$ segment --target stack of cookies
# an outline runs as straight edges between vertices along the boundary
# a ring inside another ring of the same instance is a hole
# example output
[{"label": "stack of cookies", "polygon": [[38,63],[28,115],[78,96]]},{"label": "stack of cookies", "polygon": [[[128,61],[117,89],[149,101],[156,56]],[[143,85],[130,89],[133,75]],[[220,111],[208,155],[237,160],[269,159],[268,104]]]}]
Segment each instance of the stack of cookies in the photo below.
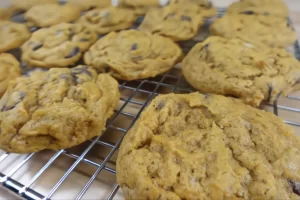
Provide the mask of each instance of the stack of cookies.
[{"label": "stack of cookies", "polygon": [[[231,5],[224,16],[216,19],[217,11],[209,0],[69,0],[65,5],[55,0],[13,0],[11,8],[0,10],[0,69],[2,78],[0,84],[0,147],[6,151],[20,153],[36,152],[45,149],[60,149],[72,147],[101,134],[119,101],[120,95],[117,79],[128,81],[155,77],[168,71],[176,64],[181,63],[183,75],[191,86],[203,93],[160,95],[151,102],[125,137],[120,149],[117,165],[117,178],[126,199],[300,199],[300,140],[290,128],[274,115],[255,108],[265,101],[274,102],[281,96],[285,96],[300,84],[300,63],[285,49],[295,42],[296,35],[287,22],[288,11],[282,0],[242,0]],[[208,19],[215,19],[210,28],[210,36],[195,45],[185,57],[179,42],[193,41]],[[19,61],[10,53],[18,49],[22,50],[20,62],[31,71],[22,74]],[[11,17],[23,13],[24,23],[11,22]]]}]

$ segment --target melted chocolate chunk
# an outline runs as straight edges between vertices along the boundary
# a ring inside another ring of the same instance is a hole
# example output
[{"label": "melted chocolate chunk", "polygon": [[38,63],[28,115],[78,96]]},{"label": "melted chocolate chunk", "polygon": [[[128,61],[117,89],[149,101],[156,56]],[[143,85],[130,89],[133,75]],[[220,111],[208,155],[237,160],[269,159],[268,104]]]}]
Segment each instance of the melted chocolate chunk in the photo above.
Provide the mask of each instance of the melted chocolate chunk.
[{"label": "melted chocolate chunk", "polygon": [[74,56],[80,52],[80,48],[76,47],[68,54],[68,55],[64,57],[66,59],[74,57]]},{"label": "melted chocolate chunk", "polygon": [[78,84],[79,83],[77,75],[83,74],[87,74],[88,76],[92,77],[92,74],[89,70],[88,72],[88,68],[89,67],[85,66],[81,68],[75,68],[71,69],[71,75],[74,83]]},{"label": "melted chocolate chunk", "polygon": [[15,108],[25,97],[26,93],[25,92],[21,92],[20,91],[19,96],[18,102],[17,100],[13,105],[7,105],[7,102],[5,103],[1,110],[1,112],[7,111]]},{"label": "melted chocolate chunk", "polygon": [[192,21],[192,18],[188,16],[182,15],[181,18],[182,21]]},{"label": "melted chocolate chunk", "polygon": [[240,12],[240,14],[252,15],[256,13],[255,12],[250,10],[248,10],[246,11]]},{"label": "melted chocolate chunk", "polygon": [[131,46],[131,50],[136,50],[138,47],[137,43],[135,43]]},{"label": "melted chocolate chunk", "polygon": [[39,45],[35,45],[33,48],[33,51],[37,51],[38,49],[42,48],[44,44],[37,44]]},{"label": "melted chocolate chunk", "polygon": [[290,180],[289,182],[292,188],[294,193],[300,196],[300,182],[292,181]]}]

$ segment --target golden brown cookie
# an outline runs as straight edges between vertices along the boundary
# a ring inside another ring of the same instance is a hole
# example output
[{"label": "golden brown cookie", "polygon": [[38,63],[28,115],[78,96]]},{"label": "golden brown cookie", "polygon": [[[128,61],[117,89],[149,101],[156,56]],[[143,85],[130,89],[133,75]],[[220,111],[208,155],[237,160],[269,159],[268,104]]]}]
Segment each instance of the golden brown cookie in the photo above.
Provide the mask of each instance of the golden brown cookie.
[{"label": "golden brown cookie", "polygon": [[193,6],[193,4],[172,4],[161,8],[151,9],[146,15],[142,23],[139,28],[141,31],[145,31],[154,34],[158,34],[163,36],[168,37],[175,41],[186,40],[192,39],[198,32],[200,27],[204,22],[203,16],[199,12],[198,6]]},{"label": "golden brown cookie", "polygon": [[204,93],[213,93],[232,96],[242,99],[245,103],[257,106],[264,100],[268,101],[272,103],[281,95],[285,96],[292,91],[294,85],[300,83],[300,62],[284,49],[274,48],[270,48],[259,43],[255,44],[241,39],[227,39],[214,36],[207,38],[204,42],[196,44],[182,62],[182,71],[187,81],[195,88]]},{"label": "golden brown cookie", "polygon": [[251,13],[260,15],[271,16],[283,17],[284,18],[288,17],[288,9],[284,2],[281,0],[241,0],[230,5],[227,10],[227,13]]},{"label": "golden brown cookie", "polygon": [[26,26],[23,24],[16,23],[8,21],[0,21],[0,52],[3,52],[8,51],[13,49],[18,48],[27,40],[30,38],[31,34],[28,30]]},{"label": "golden brown cookie", "polygon": [[78,22],[77,23],[81,24],[85,27],[97,33],[98,34],[103,34],[108,33],[112,31],[114,31],[126,29],[132,27],[135,22],[137,18],[133,10],[127,9],[114,7],[110,6],[112,7],[103,8],[99,8],[89,11],[79,18]]},{"label": "golden brown cookie", "polygon": [[112,5],[120,7],[133,9],[137,15],[143,15],[147,13],[151,8],[159,7],[160,5],[160,1],[158,0],[112,0]]},{"label": "golden brown cookie", "polygon": [[9,20],[11,18],[12,14],[12,9],[10,8],[0,8],[0,20]]},{"label": "golden brown cookie", "polygon": [[12,0],[12,8],[16,11],[26,11],[30,9],[31,8],[36,5],[49,4],[53,4],[57,3],[58,5],[58,0]]},{"label": "golden brown cookie", "polygon": [[142,199],[168,199],[172,200],[193,199],[201,200],[240,199],[279,199],[294,200],[300,198],[300,190],[298,186],[300,182],[300,140],[291,128],[275,115],[246,105],[237,100],[217,95],[204,95],[197,93],[190,94],[170,94],[157,96],[141,115],[139,119],[126,135],[120,147],[117,162],[117,180],[122,189],[125,199],[129,200]]},{"label": "golden brown cookie", "polygon": [[60,149],[72,147],[101,134],[105,127],[106,121],[113,113],[113,111],[117,104],[120,96],[117,81],[107,74],[102,74],[98,75],[92,68],[85,66],[80,66],[71,69],[67,68],[55,68],[45,72],[34,72],[28,77],[21,77],[10,83],[8,90],[0,100],[0,106],[1,110],[0,115],[1,132],[0,139],[0,148],[9,152],[23,153],[34,152],[46,149]]},{"label": "golden brown cookie", "polygon": [[[217,11],[215,7],[213,5],[210,0],[169,0],[169,4],[178,4],[185,5],[190,4],[194,7],[198,7],[199,11],[198,12],[202,15],[200,16],[207,17],[211,17],[217,15]],[[162,0],[160,1],[164,1],[166,0]]]},{"label": "golden brown cookie", "polygon": [[111,6],[111,0],[68,0],[68,4],[75,4],[79,6],[80,6],[81,10],[85,10],[84,11],[96,8],[104,8],[110,6]]},{"label": "golden brown cookie", "polygon": [[79,7],[75,5],[68,4],[64,5],[54,4],[41,4],[43,5],[38,5],[34,6],[27,11],[24,16],[27,26],[32,27],[47,27],[61,23],[65,23],[72,22],[79,18],[81,13],[81,11]]},{"label": "golden brown cookie", "polygon": [[27,65],[35,67],[43,67],[47,68],[60,67],[64,67],[72,65],[76,63],[81,57],[84,52],[96,41],[97,37],[95,33],[85,28],[79,24],[75,24],[63,23],[47,28],[43,28],[33,33],[32,37],[22,47],[22,59]]},{"label": "golden brown cookie", "polygon": [[272,47],[287,47],[291,45],[295,42],[297,38],[296,34],[287,23],[286,19],[280,17],[257,15],[251,13],[245,14],[225,14],[222,18],[216,19],[214,23],[211,25],[210,30],[213,35],[221,36],[227,38],[237,38],[235,37],[243,38],[250,41],[257,41],[263,43]]},{"label": "golden brown cookie", "polygon": [[1,53],[0,56],[0,97],[3,95],[6,90],[8,86],[9,82],[20,76],[20,66],[19,62],[15,59],[15,57],[10,54],[5,53]]},{"label": "golden brown cookie", "polygon": [[88,65],[95,67],[98,71],[104,71],[119,79],[126,80],[132,80],[152,77],[165,72],[172,68],[181,56],[182,52],[178,45],[171,40],[164,37],[134,30],[126,30],[118,33],[112,32],[98,40],[84,55],[84,62]]}]

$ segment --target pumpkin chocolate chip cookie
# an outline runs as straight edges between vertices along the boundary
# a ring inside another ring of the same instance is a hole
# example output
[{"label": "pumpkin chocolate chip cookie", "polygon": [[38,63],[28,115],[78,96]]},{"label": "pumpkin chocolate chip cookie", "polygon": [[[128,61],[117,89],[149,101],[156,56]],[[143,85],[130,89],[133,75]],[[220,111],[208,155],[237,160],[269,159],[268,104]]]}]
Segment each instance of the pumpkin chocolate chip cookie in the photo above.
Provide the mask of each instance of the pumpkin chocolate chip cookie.
[{"label": "pumpkin chocolate chip cookie", "polygon": [[76,63],[80,59],[82,55],[97,39],[97,35],[93,32],[85,28],[79,24],[75,24],[63,23],[61,24],[55,25],[48,28],[43,28],[33,33],[32,37],[22,47],[22,59],[27,65],[35,67],[53,68],[54,67],[64,67],[72,65]]},{"label": "pumpkin chocolate chip cookie", "polygon": [[54,4],[41,4],[43,5],[38,5],[34,6],[25,13],[24,18],[28,27],[47,27],[61,23],[73,22],[74,21],[80,17],[81,10],[78,6],[69,4],[64,5]]},{"label": "pumpkin chocolate chip cookie", "polygon": [[270,16],[275,16],[284,18],[288,17],[288,9],[284,2],[281,0],[241,0],[230,5],[227,10],[227,13],[236,13],[245,14],[250,13],[259,15]]},{"label": "pumpkin chocolate chip cookie", "polygon": [[98,71],[104,71],[119,79],[126,80],[132,80],[152,77],[165,72],[172,68],[172,67],[181,56],[182,54],[181,50],[178,45],[168,38],[157,35],[153,35],[149,33],[142,32],[135,30],[126,30],[118,33],[112,32],[98,40],[84,55],[84,62],[88,65],[95,67]]},{"label": "pumpkin chocolate chip cookie", "polygon": [[300,198],[300,141],[291,128],[275,115],[246,105],[237,100],[217,95],[204,95],[197,93],[179,95],[173,94],[157,96],[143,112],[139,119],[126,135],[121,145],[118,156],[116,169],[117,179],[126,200],[144,199],[167,199],[178,200],[189,199],[205,200],[210,199],[214,200],[225,199],[281,199],[292,200]]},{"label": "pumpkin chocolate chip cookie", "polygon": [[198,14],[199,8],[190,4],[172,4],[162,8],[158,8],[150,10],[146,15],[142,23],[139,28],[142,31],[151,32],[149,33],[158,34],[170,38],[175,41],[186,40],[192,39],[198,32],[200,27],[204,22],[203,17],[199,12]]},{"label": "pumpkin chocolate chip cookie", "polygon": [[246,39],[250,41],[257,41],[268,45],[272,47],[287,47],[294,43],[297,38],[296,34],[287,23],[286,20],[280,17],[257,15],[251,13],[245,14],[225,14],[222,18],[216,19],[214,23],[211,25],[210,30],[213,35],[221,36],[227,38],[235,38],[237,37]]},{"label": "pumpkin chocolate chip cookie", "polygon": [[9,82],[20,76],[20,66],[19,62],[15,59],[15,57],[10,54],[5,53],[1,53],[3,54],[0,54],[0,97],[3,95],[6,90],[8,86]]},{"label": "pumpkin chocolate chip cookie", "polygon": [[49,4],[56,4],[54,3],[58,4],[58,0],[12,0],[12,2],[11,7],[16,11],[26,11],[30,9],[31,8],[36,5]]},{"label": "pumpkin chocolate chip cookie", "polygon": [[129,28],[134,24],[137,18],[133,10],[127,9],[114,7],[110,6],[112,7],[102,8],[98,8],[88,12],[79,18],[78,23],[82,24],[85,27],[97,33],[98,34],[104,34],[113,31],[121,30]]},{"label": "pumpkin chocolate chip cookie", "polygon": [[0,21],[0,52],[3,52],[8,51],[13,49],[18,48],[27,40],[30,38],[31,34],[25,25],[8,21]]},{"label": "pumpkin chocolate chip cookie", "polygon": [[96,71],[89,67],[85,66],[79,66],[71,69],[67,68],[55,68],[42,72],[40,71],[34,72],[28,77],[21,77],[10,83],[8,90],[0,100],[0,122],[1,126],[0,147],[4,150],[10,152],[23,153],[34,152],[46,149],[54,149],[54,150],[72,147],[96,136],[100,135],[105,126],[107,120],[112,114],[119,100],[118,82],[106,74],[97,75]]},{"label": "pumpkin chocolate chip cookie", "polygon": [[104,8],[110,6],[111,6],[111,0],[68,0],[68,4],[73,4],[78,5],[81,9],[81,10],[85,11],[90,10],[96,8]]},{"label": "pumpkin chocolate chip cookie", "polygon": [[285,96],[292,91],[295,84],[299,84],[300,76],[300,62],[284,49],[270,48],[264,45],[257,43],[256,44],[236,38],[237,39],[227,39],[215,36],[207,38],[204,42],[196,44],[182,62],[182,71],[187,81],[195,88],[204,93],[213,93],[232,96],[240,98],[246,103],[257,106],[264,100],[272,103],[277,100],[280,95]]}]

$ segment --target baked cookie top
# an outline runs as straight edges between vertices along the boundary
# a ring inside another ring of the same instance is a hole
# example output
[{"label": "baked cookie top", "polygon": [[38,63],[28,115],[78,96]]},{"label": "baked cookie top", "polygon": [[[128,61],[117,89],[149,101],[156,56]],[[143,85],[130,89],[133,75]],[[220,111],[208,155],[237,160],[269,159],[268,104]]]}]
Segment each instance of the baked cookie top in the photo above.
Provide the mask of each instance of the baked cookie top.
[{"label": "baked cookie top", "polygon": [[27,64],[31,66],[43,67],[47,68],[58,67],[64,67],[75,64],[81,57],[82,53],[84,53],[97,39],[97,35],[93,32],[85,28],[80,24],[60,23],[62,24],[55,25],[48,28],[43,28],[33,33],[32,37],[22,47],[22,60]]},{"label": "baked cookie top", "polygon": [[239,39],[227,39],[215,36],[207,38],[204,42],[196,44],[182,62],[182,71],[187,81],[195,88],[204,93],[213,93],[232,96],[240,98],[246,103],[256,106],[258,106],[263,99],[272,103],[281,95],[285,96],[292,91],[295,84],[299,84],[300,76],[300,64],[298,60],[293,57],[290,53],[283,49],[273,48],[269,48],[264,45],[251,43],[247,41]]},{"label": "baked cookie top", "polygon": [[238,37],[246,39],[250,41],[256,41],[261,42],[272,47],[287,47],[294,43],[297,38],[296,34],[287,23],[286,19],[279,17],[270,16],[256,15],[252,13],[247,13],[245,14],[227,14],[220,18],[216,19],[214,23],[211,25],[210,30],[212,34],[221,36],[227,38],[233,38]]},{"label": "baked cookie top", "polygon": [[7,51],[20,47],[24,42],[30,38],[31,34],[28,30],[26,26],[23,24],[16,23],[8,21],[0,21],[0,52],[4,52]]},{"label": "baked cookie top", "polygon": [[104,8],[110,6],[111,6],[111,0],[68,0],[68,4],[75,4],[81,7],[81,9],[85,11],[88,10],[96,8]]},{"label": "baked cookie top", "polygon": [[20,66],[19,62],[15,59],[15,57],[10,54],[4,53],[0,53],[0,97],[3,95],[7,88],[10,81],[20,76]]},{"label": "baked cookie top", "polygon": [[[212,1],[206,0],[169,0],[169,4],[192,4],[192,6],[197,6],[199,10],[198,12],[204,17],[211,17],[216,15],[217,14],[217,10],[216,9],[211,2]],[[166,0],[162,0],[160,1],[164,1]]]},{"label": "baked cookie top", "polygon": [[0,122],[1,126],[0,147],[4,150],[10,152],[23,153],[34,152],[46,149],[59,149],[68,148],[81,143],[95,136],[100,135],[105,126],[106,121],[112,114],[119,100],[119,93],[117,81],[107,74],[102,74],[98,75],[92,68],[85,66],[79,66],[75,68],[54,68],[44,72],[34,72],[28,77],[22,77],[17,79],[10,84],[8,89],[0,101]]},{"label": "baked cookie top", "polygon": [[12,0],[12,2],[11,7],[16,11],[24,11],[28,10],[34,6],[36,5],[47,4],[53,4],[57,3],[58,5],[58,0]]},{"label": "baked cookie top", "polygon": [[113,0],[111,1],[113,6],[117,6],[120,7],[133,9],[137,15],[143,15],[148,12],[151,8],[158,7],[160,6],[160,1],[158,0]]},{"label": "baked cookie top", "polygon": [[168,37],[176,41],[184,40],[188,40],[196,36],[200,27],[204,23],[203,16],[197,12],[200,10],[192,4],[173,4],[160,8],[152,9],[148,11],[142,23],[139,28],[142,31],[158,34],[163,36]]},{"label": "baked cookie top", "polygon": [[170,199],[174,200],[189,199],[196,199],[200,200],[209,199],[299,199],[300,169],[300,141],[291,128],[283,123],[284,122],[272,113],[253,108],[242,103],[237,100],[216,95],[204,95],[197,93],[177,95],[173,94],[163,95],[156,97],[141,115],[139,119],[126,135],[119,150],[117,162],[117,180],[126,199],[138,199],[142,197],[146,199]]},{"label": "baked cookie top", "polygon": [[80,17],[81,12],[80,7],[75,5],[69,4],[64,5],[54,4],[41,4],[43,5],[38,5],[34,6],[27,11],[24,16],[27,26],[32,27],[47,27],[61,23],[73,22],[74,21]]},{"label": "baked cookie top", "polygon": [[118,33],[112,32],[98,40],[84,55],[84,62],[88,65],[95,67],[98,71],[104,71],[119,79],[126,80],[132,80],[153,77],[169,70],[181,56],[182,52],[178,45],[169,39],[158,35],[153,35],[149,33],[142,32],[135,30],[126,30]]},{"label": "baked cookie top", "polygon": [[89,11],[79,18],[78,23],[82,24],[82,25],[98,34],[104,34],[113,31],[121,30],[129,28],[134,24],[137,18],[133,10],[127,9],[114,7],[110,6],[112,7],[103,8],[99,8]]},{"label": "baked cookie top", "polygon": [[232,3],[227,9],[227,13],[251,13],[261,15],[270,16],[268,15],[281,17],[285,18],[288,17],[288,9],[284,2],[281,0],[243,0],[241,1]]},{"label": "baked cookie top", "polygon": [[9,20],[11,18],[12,14],[12,9],[10,8],[0,8],[0,20]]}]

